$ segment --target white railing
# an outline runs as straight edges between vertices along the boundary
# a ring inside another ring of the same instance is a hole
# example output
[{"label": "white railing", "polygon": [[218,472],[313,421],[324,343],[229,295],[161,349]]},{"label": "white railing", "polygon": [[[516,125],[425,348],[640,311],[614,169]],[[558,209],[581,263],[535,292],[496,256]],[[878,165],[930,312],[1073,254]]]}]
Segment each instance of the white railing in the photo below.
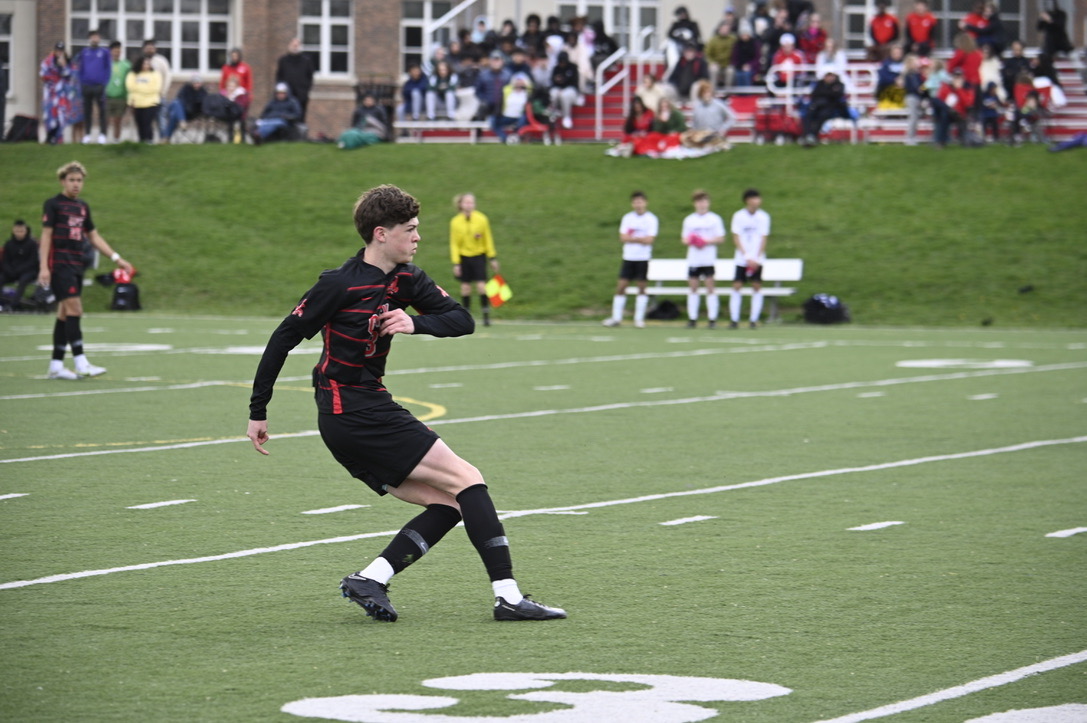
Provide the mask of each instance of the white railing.
[{"label": "white railing", "polygon": [[[787,101],[791,104],[796,96],[805,95],[810,90],[811,82],[806,82],[797,86],[798,78],[802,79],[806,76],[816,80],[816,65],[806,63],[786,65],[772,65],[766,74],[766,88],[772,94]],[[878,64],[869,63],[849,63],[845,69],[845,77],[841,79],[845,87],[849,104],[856,107],[859,95],[874,95],[877,83]],[[786,82],[780,87],[773,82],[780,76],[784,76]]]},{"label": "white railing", "polygon": [[470,7],[476,5],[476,0],[463,0],[446,13],[439,18],[432,21],[424,28],[424,37],[428,44],[427,48],[432,47],[434,40],[434,34],[443,27]]},{"label": "white railing", "polygon": [[625,64],[605,83],[604,78],[605,72],[625,58],[628,53],[626,48],[620,48],[600,63],[596,68],[594,78],[595,108],[595,138],[600,141],[603,137],[603,104],[605,94],[618,83],[622,83],[623,111],[629,106],[630,98],[630,84],[626,82],[630,75],[630,69],[629,64]]}]

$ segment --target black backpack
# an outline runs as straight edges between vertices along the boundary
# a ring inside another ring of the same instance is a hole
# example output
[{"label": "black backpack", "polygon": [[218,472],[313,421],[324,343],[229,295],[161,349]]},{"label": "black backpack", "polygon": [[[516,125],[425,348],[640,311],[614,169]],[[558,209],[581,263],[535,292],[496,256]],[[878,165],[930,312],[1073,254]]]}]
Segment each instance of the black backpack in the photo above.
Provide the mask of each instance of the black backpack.
[{"label": "black backpack", "polygon": [[38,142],[38,118],[21,115],[16,115],[12,120],[11,125],[5,138],[5,142],[20,142],[25,141]]},{"label": "black backpack", "polygon": [[803,307],[805,321],[809,323],[824,324],[830,324],[847,322],[851,320],[849,309],[837,296],[825,294],[816,294],[804,302]]},{"label": "black backpack", "polygon": [[112,310],[123,311],[137,311],[141,309],[138,286],[133,283],[119,283],[114,286],[111,307]]}]

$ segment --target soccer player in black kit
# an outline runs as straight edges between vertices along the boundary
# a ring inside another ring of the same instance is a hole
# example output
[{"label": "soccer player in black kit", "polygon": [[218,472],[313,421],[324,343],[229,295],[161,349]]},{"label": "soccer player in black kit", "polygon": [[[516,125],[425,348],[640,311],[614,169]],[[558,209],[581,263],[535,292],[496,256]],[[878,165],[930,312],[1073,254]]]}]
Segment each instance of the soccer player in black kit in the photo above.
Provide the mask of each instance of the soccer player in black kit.
[{"label": "soccer player in black kit", "polygon": [[[98,234],[87,203],[79,198],[87,173],[81,163],[74,161],[59,168],[57,173],[62,189],[61,193],[45,201],[42,221],[43,227],[39,245],[40,260],[39,285],[51,289],[58,302],[57,315],[53,336],[53,352],[47,378],[73,380],[101,375],[107,369],[90,364],[84,352],[81,325],[83,311],[81,299],[84,273],[84,241],[88,241],[121,268],[131,273],[133,267]],[[62,363],[68,345],[72,349],[75,371],[67,369]]]},{"label": "soccer player in black kit", "polygon": [[[303,340],[322,333],[323,349],[313,375],[321,438],[339,463],[381,496],[386,494],[426,508],[393,538],[383,552],[364,569],[341,580],[342,595],[359,604],[375,620],[393,622],[398,616],[387,595],[389,579],[420,558],[461,520],[490,577],[495,598],[493,613],[495,620],[541,620],[566,618],[564,610],[543,605],[523,596],[513,576],[509,544],[481,473],[451,450],[434,432],[395,402],[382,381],[392,340],[395,334],[427,334],[438,337],[456,337],[474,332],[472,316],[411,262],[420,240],[417,200],[395,186],[383,185],[362,193],[354,208],[355,227],[366,245],[338,269],[325,271],[271,336],[257,370],[252,392],[247,435],[261,454],[269,437],[266,411],[276,379],[290,351]],[[406,308],[413,307],[420,315],[408,315]]]}]

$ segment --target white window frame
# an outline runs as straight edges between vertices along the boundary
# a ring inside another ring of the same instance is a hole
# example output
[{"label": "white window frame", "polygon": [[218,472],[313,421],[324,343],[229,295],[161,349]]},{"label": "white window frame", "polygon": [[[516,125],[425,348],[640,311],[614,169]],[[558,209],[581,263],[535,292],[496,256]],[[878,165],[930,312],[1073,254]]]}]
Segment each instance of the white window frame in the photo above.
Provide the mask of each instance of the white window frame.
[{"label": "white window frame", "polygon": [[[140,47],[145,39],[154,35],[155,22],[170,22],[171,34],[169,38],[155,37],[158,49],[170,49],[170,63],[173,73],[195,73],[208,74],[220,71],[220,66],[212,67],[208,65],[209,50],[222,49],[228,59],[231,40],[234,36],[233,5],[239,0],[230,0],[225,14],[208,13],[208,0],[200,0],[200,10],[196,13],[182,13],[180,0],[175,0],[173,12],[155,12],[153,0],[147,0],[147,9],[142,12],[131,12],[126,9],[124,0],[118,0],[118,9],[114,11],[102,11],[98,10],[99,0],[91,0],[91,11],[69,11],[67,31],[70,35],[72,20],[87,19],[90,30],[96,28],[106,19],[113,21],[118,38],[103,38],[104,44],[119,39],[123,44],[127,53],[133,48]],[[226,40],[221,43],[211,43],[209,36],[211,22],[226,22]],[[182,41],[182,22],[197,22],[199,26],[199,41]],[[181,66],[182,49],[198,49],[198,67]],[[127,38],[127,22],[133,20],[143,21],[145,37]],[[85,45],[85,38],[70,38],[69,46],[74,50]]]},{"label": "white window frame", "polygon": [[[11,29],[8,34],[0,34],[0,42],[5,42],[9,50],[8,57],[8,65],[13,57],[15,52],[14,37],[14,33]],[[5,95],[5,100],[12,100],[14,95],[13,90],[14,85],[9,75],[8,80],[8,86]],[[9,17],[9,27],[14,28],[15,16],[13,12],[0,13]],[[5,68],[0,63],[0,73],[5,72],[10,73],[10,68]],[[0,133],[3,133],[4,128],[0,126]]]},{"label": "white window frame", "polygon": [[[320,0],[322,16],[302,15],[304,4],[299,0],[299,14],[298,37],[301,43],[303,52],[318,54],[320,60],[316,74],[317,78],[349,78],[354,76],[354,24],[355,2],[349,3],[350,13],[347,17],[330,15],[330,0]],[[308,44],[304,41],[303,25],[317,25],[320,29],[320,41],[318,45]],[[347,54],[347,69],[343,71],[331,71],[331,57],[333,52],[344,52],[345,49]],[[347,28],[347,46],[332,46],[332,27],[341,25]]]}]

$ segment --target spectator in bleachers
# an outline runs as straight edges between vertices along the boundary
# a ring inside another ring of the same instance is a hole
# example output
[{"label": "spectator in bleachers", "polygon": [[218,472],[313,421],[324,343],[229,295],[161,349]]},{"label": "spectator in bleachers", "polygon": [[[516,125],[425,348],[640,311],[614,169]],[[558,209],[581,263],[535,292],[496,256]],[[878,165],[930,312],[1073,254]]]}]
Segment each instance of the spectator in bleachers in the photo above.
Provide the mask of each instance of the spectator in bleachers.
[{"label": "spectator in bleachers", "polygon": [[970,114],[975,104],[975,91],[966,81],[962,69],[953,70],[951,82],[942,85],[935,97],[931,98],[934,120],[934,142],[937,148],[945,148],[950,140],[951,126],[955,126],[960,144],[966,145],[966,135]]},{"label": "spectator in bleachers", "polygon": [[764,72],[774,63],[773,59],[780,49],[782,38],[787,35],[792,39],[795,47],[795,36],[793,32],[793,27],[789,21],[788,10],[780,7],[775,13],[772,25],[763,32],[760,45],[763,52],[762,68]]},{"label": "spectator in bleachers", "polygon": [[1042,34],[1043,38],[1042,47],[1042,52],[1050,57],[1054,57],[1059,54],[1071,54],[1074,48],[1070,40],[1066,29],[1067,15],[1061,8],[1057,0],[1051,0],[1050,7],[1043,9],[1039,16],[1037,28]]},{"label": "spectator in bleachers", "polygon": [[110,51],[112,60],[111,75],[105,91],[106,96],[107,110],[115,141],[120,141],[123,120],[128,107],[127,102],[126,78],[131,68],[131,63],[123,57],[122,44],[118,41],[113,41],[110,46]]},{"label": "spectator in bleachers", "polygon": [[624,143],[630,142],[635,138],[643,137],[651,131],[655,116],[654,112],[647,107],[640,96],[635,95],[631,102],[631,106],[624,124]]},{"label": "spectator in bleachers", "polygon": [[81,141],[86,144],[93,140],[92,134],[95,110],[98,114],[100,131],[96,141],[100,144],[105,144],[107,140],[107,114],[105,88],[111,77],[112,60],[109,50],[100,46],[100,32],[95,28],[88,34],[88,46],[82,49],[74,62],[81,86],[86,132]]},{"label": "spectator in bleachers", "polygon": [[1045,110],[1041,97],[1034,87],[1031,75],[1024,71],[1019,76],[1014,87],[1014,94],[1015,108],[1009,131],[1011,145],[1019,146],[1022,142],[1021,135],[1026,134],[1033,142],[1039,142],[1043,140],[1042,126]]},{"label": "spectator in bleachers", "polygon": [[0,260],[0,286],[15,283],[16,287],[13,298],[13,308],[18,309],[22,304],[26,289],[37,280],[39,273],[39,246],[26,222],[20,219],[14,222],[10,238],[3,246],[2,260]]},{"label": "spectator in bleachers", "polygon": [[923,96],[931,100],[938,92],[942,85],[947,84],[951,82],[951,74],[947,71],[945,61],[935,58],[929,67],[927,72],[924,76],[924,81],[922,87],[922,92]]},{"label": "spectator in bleachers", "polygon": [[809,16],[815,12],[814,4],[809,0],[785,0],[784,5],[788,12],[790,25],[794,28],[800,28],[806,16]]},{"label": "spectator in bleachers", "polygon": [[153,143],[155,121],[159,114],[162,78],[160,73],[153,70],[151,58],[145,54],[138,57],[126,79],[127,101],[133,110],[139,141],[143,143]]},{"label": "spectator in bleachers", "polygon": [[725,24],[730,34],[734,36],[738,33],[739,20],[736,14],[735,8],[730,5],[724,9],[721,22]]},{"label": "spectator in bleachers", "polygon": [[1044,78],[1048,78],[1051,84],[1059,87],[1061,84],[1053,60],[1052,56],[1045,53],[1041,53],[1030,61],[1031,74],[1035,79]]},{"label": "spectator in bleachers", "polygon": [[999,142],[999,129],[1000,121],[1004,114],[1005,103],[1002,98],[1003,90],[997,82],[988,82],[981,93],[979,105],[979,113],[983,140],[991,136],[992,143]]},{"label": "spectator in bleachers", "polygon": [[366,132],[372,133],[380,137],[381,141],[388,141],[390,137],[390,129],[388,116],[385,108],[378,103],[373,93],[365,92],[362,97],[361,102],[352,113],[351,127]]},{"label": "spectator in bleachers", "polygon": [[581,38],[581,34],[572,30],[565,34],[565,43],[560,53],[565,52],[569,60],[578,70],[578,90],[580,94],[590,93],[593,76],[593,70],[591,62],[592,46],[584,43]]},{"label": "spectator in bleachers", "polygon": [[611,36],[606,33],[603,21],[598,19],[591,24],[591,28],[593,33],[592,48],[592,52],[590,57],[591,65],[594,71],[605,60],[613,54],[619,49],[619,45]]},{"label": "spectator in bleachers", "polygon": [[296,101],[302,111],[298,123],[304,122],[316,68],[310,56],[303,52],[300,39],[296,37],[289,42],[287,53],[278,59],[275,77],[276,84],[285,83],[288,87],[288,92],[291,98]]},{"label": "spectator in bleachers", "polygon": [[661,100],[651,128],[652,132],[665,134],[674,133],[681,133],[687,129],[687,124],[683,113],[677,108],[672,103],[668,98],[662,98]]},{"label": "spectator in bleachers", "polygon": [[525,30],[520,39],[520,45],[524,48],[531,54],[543,54],[545,50],[545,36],[541,28],[541,21],[540,16],[534,13],[528,15],[526,18]]},{"label": "spectator in bleachers", "polygon": [[878,0],[877,5],[877,14],[869,21],[868,32],[871,43],[868,49],[869,59],[875,62],[880,62],[889,54],[891,46],[897,42],[900,36],[900,28],[898,18],[887,10],[891,4],[886,0]]},{"label": "spectator in bleachers", "polygon": [[497,34],[499,43],[509,42],[511,46],[518,46],[520,38],[515,24],[512,19],[504,19]]},{"label": "spectator in bleachers", "polygon": [[525,106],[529,102],[532,90],[529,78],[521,73],[512,77],[510,82],[503,90],[503,101],[500,113],[492,117],[491,127],[501,143],[506,143],[511,129],[514,133],[526,124],[525,115]]},{"label": "spectator in bleachers", "polygon": [[640,97],[646,107],[650,109],[655,113],[659,108],[661,99],[666,98],[674,102],[675,98],[675,91],[671,87],[664,83],[659,82],[656,76],[651,73],[646,73],[642,78],[641,85],[635,94]]},{"label": "spectator in bleachers", "polygon": [[558,38],[560,44],[565,41],[565,33],[562,27],[562,23],[559,17],[552,15],[546,19],[546,26],[543,32],[545,48],[546,52],[546,46],[552,43],[551,38]]},{"label": "spectator in bleachers", "polygon": [[500,53],[492,53],[489,57],[487,66],[480,71],[476,86],[476,95],[480,104],[480,109],[477,116],[490,118],[493,126],[495,117],[501,114],[504,97],[504,89],[509,82],[511,76],[505,66]]},{"label": "spectator in bleachers", "polygon": [[231,77],[237,77],[239,87],[243,88],[246,93],[251,96],[253,91],[252,84],[252,70],[248,63],[244,62],[242,52],[240,48],[234,48],[230,51],[228,63],[224,64],[221,69],[220,84],[220,89],[226,86],[227,81]]},{"label": "spectator in bleachers", "polygon": [[435,120],[438,116],[439,107],[444,111],[443,116],[448,119],[453,119],[456,111],[456,90],[460,78],[453,72],[449,63],[443,60],[438,62],[433,73],[429,79],[425,94],[426,116],[428,120]]},{"label": "spectator in bleachers", "polygon": [[491,28],[487,17],[481,15],[476,17],[473,24],[473,28],[470,35],[471,42],[480,48],[482,52],[489,54],[497,48],[497,35]]},{"label": "spectator in bleachers", "polygon": [[897,107],[904,107],[904,99],[902,98],[901,87],[898,83],[904,68],[904,55],[902,46],[896,45],[891,47],[888,55],[881,63],[877,71],[876,99],[879,104],[887,103]]},{"label": "spectator in bleachers", "polygon": [[260,116],[253,126],[251,133],[253,140],[257,145],[275,140],[290,140],[296,136],[298,124],[302,122],[302,110],[300,102],[290,94],[288,83],[280,82],[275,87],[274,97],[267,103]]},{"label": "spectator in bleachers", "polygon": [[[736,117],[727,103],[715,97],[713,85],[709,80],[703,79],[696,82],[692,90],[692,112],[690,128],[696,131],[704,131],[710,133],[713,138],[720,139],[722,145],[726,150],[731,147],[727,141],[728,133],[736,121]],[[709,138],[703,138],[700,142],[704,145]]]},{"label": "spectator in bleachers", "polygon": [[962,29],[973,34],[979,47],[992,46],[995,55],[999,56],[1003,51],[1007,43],[1005,29],[997,8],[993,2],[986,2],[982,9],[983,25],[979,27],[967,25]]},{"label": "spectator in bleachers", "polygon": [[957,70],[962,70],[965,82],[976,89],[980,84],[980,68],[983,57],[982,53],[978,48],[974,38],[969,32],[960,32],[954,39],[954,52],[947,64],[947,71],[952,74]]},{"label": "spectator in bleachers", "polygon": [[920,56],[912,53],[905,56],[902,78],[903,82],[904,97],[907,113],[907,128],[905,144],[909,146],[917,146],[917,133],[919,122],[924,112],[924,78],[921,72]]},{"label": "spectator in bleachers", "polygon": [[798,66],[804,63],[804,59],[801,53],[795,47],[795,37],[788,33],[781,36],[779,49],[772,58],[771,65],[778,68],[773,79],[774,86],[781,87],[800,84],[804,75],[798,70]]},{"label": "spectator in bleachers", "polygon": [[835,118],[851,118],[846,98],[845,87],[834,71],[827,71],[823,77],[814,85],[810,94],[810,101],[804,119],[804,145],[810,147],[818,144],[818,136],[824,124],[828,121]]},{"label": "spectator in bleachers", "polygon": [[848,90],[850,86],[847,72],[848,62],[844,50],[838,49],[833,38],[828,38],[823,50],[817,55],[814,62],[816,78],[823,78],[828,71],[832,71],[841,80]]},{"label": "spectator in bleachers", "polygon": [[550,95],[553,105],[560,111],[562,127],[567,129],[572,128],[572,108],[578,102],[579,92],[579,69],[571,62],[567,53],[563,50],[558,57],[558,61],[551,74]]},{"label": "spectator in bleachers", "polygon": [[512,76],[521,73],[531,77],[532,67],[529,58],[524,48],[518,46],[511,49],[509,60],[506,65]]},{"label": "spectator in bleachers", "polygon": [[63,42],[59,42],[40,64],[40,75],[43,87],[42,112],[46,129],[46,143],[52,144],[63,143],[64,129],[82,119],[81,103],[76,96],[76,81],[73,76],[73,70]]},{"label": "spectator in bleachers", "polygon": [[696,46],[688,45],[682,50],[682,55],[669,76],[668,81],[678,94],[680,98],[685,100],[690,98],[692,89],[696,81],[709,78],[708,65]]},{"label": "spectator in bleachers", "polygon": [[982,61],[979,67],[979,83],[978,87],[984,91],[992,84],[997,85],[996,92],[1002,104],[1008,98],[1003,87],[1003,63],[992,45],[985,45],[981,47]]},{"label": "spectator in bleachers", "polygon": [[530,76],[532,80],[534,88],[538,89],[542,88],[548,90],[550,86],[552,69],[549,63],[546,53],[536,55],[530,55],[530,63],[531,69]]},{"label": "spectator in bleachers", "polygon": [[401,86],[401,93],[402,103],[398,110],[398,116],[402,119],[418,120],[420,115],[424,112],[426,94],[429,87],[429,82],[418,63],[411,63],[408,69],[408,77]]},{"label": "spectator in bleachers", "polygon": [[761,50],[759,41],[754,34],[750,23],[746,19],[739,22],[738,35],[733,51],[731,63],[733,71],[733,82],[735,86],[748,87],[753,85],[761,80]]},{"label": "spectator in bleachers", "polygon": [[770,15],[770,9],[765,0],[755,0],[753,12],[749,12],[748,18],[744,18],[750,22],[753,36],[761,40],[767,31],[773,24],[773,19]]},{"label": "spectator in bleachers", "polygon": [[1012,99],[1014,94],[1013,90],[1017,77],[1022,71],[1030,72],[1030,60],[1024,56],[1024,44],[1019,40],[1015,40],[1010,44],[1011,55],[1003,60],[1002,77],[1002,82],[1008,99]]},{"label": "spectator in bleachers", "polygon": [[732,25],[728,20],[722,20],[718,25],[713,35],[705,44],[704,52],[708,65],[709,76],[715,88],[732,86],[734,71],[732,64],[733,51],[737,38]]},{"label": "spectator in bleachers", "polygon": [[199,74],[194,74],[190,81],[180,88],[175,98],[169,105],[167,112],[167,122],[163,132],[163,142],[168,142],[172,137],[178,126],[186,127],[188,122],[201,114],[204,100],[207,95],[202,79]]},{"label": "spectator in bleachers", "polygon": [[479,79],[480,75],[479,59],[473,53],[467,53],[462,56],[460,61],[451,67],[458,76],[458,81],[459,89],[469,89],[474,90]]},{"label": "spectator in bleachers", "polygon": [[984,31],[987,24],[987,19],[984,13],[986,3],[982,0],[976,0],[973,4],[971,10],[958,22],[958,30],[969,33],[976,43],[980,32]]},{"label": "spectator in bleachers", "polygon": [[928,57],[934,45],[934,37],[937,24],[937,20],[935,16],[930,10],[927,0],[917,0],[914,4],[913,11],[907,15],[905,24],[906,40],[906,51],[921,57]]},{"label": "spectator in bleachers", "polygon": [[816,13],[810,13],[807,23],[797,35],[797,41],[798,47],[804,57],[806,63],[815,63],[818,55],[824,48],[828,40],[828,34],[821,24],[821,17]]},{"label": "spectator in bleachers", "polygon": [[697,22],[691,19],[687,7],[679,4],[674,11],[674,20],[667,33],[666,60],[666,74],[670,74],[672,69],[679,60],[684,47],[688,45],[693,45],[701,50],[702,42],[701,31]]}]

